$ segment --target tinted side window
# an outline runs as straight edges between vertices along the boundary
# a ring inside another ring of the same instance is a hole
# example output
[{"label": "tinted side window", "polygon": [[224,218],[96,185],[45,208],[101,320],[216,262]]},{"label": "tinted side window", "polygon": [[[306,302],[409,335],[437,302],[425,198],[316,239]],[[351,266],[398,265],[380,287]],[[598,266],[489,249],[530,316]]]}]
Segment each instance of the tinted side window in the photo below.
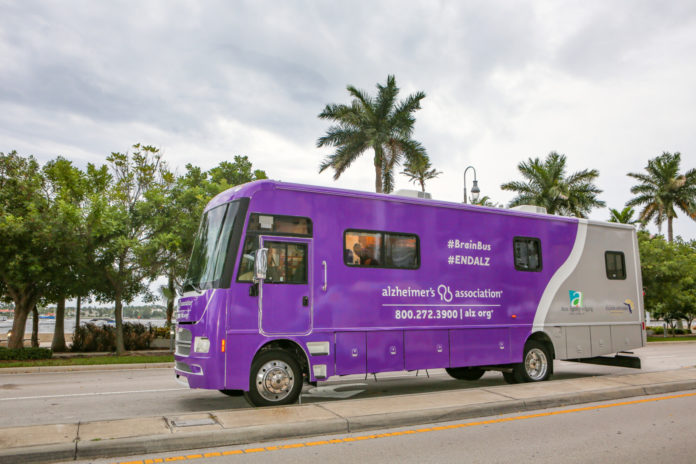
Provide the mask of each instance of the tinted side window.
[{"label": "tinted side window", "polygon": [[247,233],[257,232],[258,233],[278,235],[287,235],[312,236],[312,223],[309,218],[289,216],[266,215],[253,212],[250,216]]},{"label": "tinted side window", "polygon": [[515,237],[513,241],[514,253],[514,261],[515,269],[522,271],[541,271],[542,265],[541,243],[538,238],[519,237]]},{"label": "tinted side window", "polygon": [[418,268],[419,264],[418,257],[418,241],[416,235],[410,235],[385,233],[385,266],[390,267],[412,269]]},{"label": "tinted side window", "polygon": [[349,265],[368,267],[373,266],[375,267],[380,266],[380,260],[382,252],[382,232],[369,232],[349,231],[345,233],[344,246],[344,262]]},{"label": "tinted side window", "polygon": [[606,251],[605,254],[605,258],[606,274],[608,279],[615,280],[625,280],[626,276],[625,259],[623,252]]},{"label": "tinted side window", "polygon": [[419,265],[419,244],[418,237],[412,234],[394,233],[389,232],[349,230],[344,233],[344,263],[350,266],[363,267],[372,267],[406,269],[417,269]]},{"label": "tinted side window", "polygon": [[257,213],[252,213],[249,218],[249,222],[247,228],[247,235],[245,239],[237,280],[239,282],[253,282],[254,253],[259,247],[259,235],[266,235],[297,236],[312,236],[312,223],[311,219],[304,217],[270,215]]},{"label": "tinted side window", "polygon": [[277,242],[266,241],[264,244],[268,249],[268,254],[267,277],[263,283],[282,284],[307,284],[307,245],[299,243]]}]

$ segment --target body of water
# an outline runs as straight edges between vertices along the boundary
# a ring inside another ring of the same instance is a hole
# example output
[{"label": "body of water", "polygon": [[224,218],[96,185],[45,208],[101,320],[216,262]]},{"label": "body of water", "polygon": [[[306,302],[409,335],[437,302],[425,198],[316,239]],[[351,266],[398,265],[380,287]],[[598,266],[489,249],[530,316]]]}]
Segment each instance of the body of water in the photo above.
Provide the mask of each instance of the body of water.
[{"label": "body of water", "polygon": [[[154,327],[164,327],[166,324],[166,319],[124,319],[124,322],[139,323],[146,326],[151,325]],[[53,333],[55,328],[55,320],[51,319],[39,319],[39,333]],[[0,334],[5,334],[12,329],[13,320],[11,319],[5,321],[0,321]],[[64,333],[71,333],[74,331],[75,323],[75,319],[66,319],[64,322]],[[31,317],[27,319],[25,334],[30,337],[32,330],[32,319]],[[81,318],[81,325],[88,323],[92,318]],[[101,320],[105,318],[97,318]]]}]

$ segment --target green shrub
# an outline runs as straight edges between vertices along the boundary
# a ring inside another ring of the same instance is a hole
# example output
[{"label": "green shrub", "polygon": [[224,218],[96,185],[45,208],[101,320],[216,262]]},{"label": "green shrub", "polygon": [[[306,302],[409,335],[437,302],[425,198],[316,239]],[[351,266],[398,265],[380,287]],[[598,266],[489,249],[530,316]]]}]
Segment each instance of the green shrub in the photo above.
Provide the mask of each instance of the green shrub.
[{"label": "green shrub", "polygon": [[153,327],[152,329],[154,333],[154,337],[156,338],[160,338],[169,339],[170,337],[170,331],[171,329],[167,327]]},{"label": "green shrub", "polygon": [[[99,326],[89,323],[74,329],[71,351],[76,352],[112,352],[116,350],[116,330],[114,326]],[[130,351],[148,349],[152,340],[156,337],[153,327],[135,323],[125,323],[123,326],[123,333],[125,349]]]},{"label": "green shrub", "polygon": [[0,347],[0,360],[27,360],[50,359],[52,356],[52,350],[47,348],[40,348],[30,347],[19,349],[9,349],[4,347]]},{"label": "green shrub", "polygon": [[[687,329],[677,329],[679,328],[672,329],[668,327],[667,330],[667,335],[670,336],[673,334],[677,335],[681,335],[690,333],[691,332]],[[654,335],[663,335],[665,330],[664,331],[664,327],[659,326],[657,327],[649,327],[649,331],[650,329]]]}]

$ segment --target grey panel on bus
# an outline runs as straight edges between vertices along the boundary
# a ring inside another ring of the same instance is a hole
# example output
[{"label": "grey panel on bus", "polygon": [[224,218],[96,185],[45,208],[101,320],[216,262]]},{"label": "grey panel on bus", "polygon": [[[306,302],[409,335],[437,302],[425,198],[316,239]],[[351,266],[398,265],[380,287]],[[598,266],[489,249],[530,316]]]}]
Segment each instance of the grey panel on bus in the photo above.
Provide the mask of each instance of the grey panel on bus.
[{"label": "grey panel on bus", "polygon": [[573,326],[571,327],[566,327],[566,335],[567,357],[572,359],[575,358],[591,357],[590,328],[587,326]]},{"label": "grey panel on bus", "polygon": [[555,353],[555,357],[558,359],[567,359],[568,357],[566,354],[566,338],[565,327],[557,326],[555,327],[548,327],[544,330],[551,340],[553,344]]},{"label": "grey panel on bus", "polygon": [[612,341],[613,348],[612,351],[615,352],[623,351],[632,349],[642,345],[642,330],[641,326],[628,325],[624,326],[615,326],[611,327]]},{"label": "grey panel on bus", "polygon": [[[558,359],[596,356],[644,346],[641,328],[643,303],[640,289],[642,285],[634,230],[598,223],[588,223],[586,227],[586,235],[579,259],[574,267],[557,271],[555,293],[549,301],[548,311],[543,320],[543,329],[553,341]],[[620,280],[609,279],[606,272],[605,255],[606,251],[623,252],[625,259],[626,279]],[[558,327],[565,328],[566,343],[561,343],[554,331]],[[562,344],[566,349],[566,353],[561,348]],[[606,328],[611,328],[609,335]]]},{"label": "grey panel on bus", "polygon": [[616,351],[612,349],[611,326],[592,326],[590,329],[591,342],[592,348],[592,357],[610,354]]}]

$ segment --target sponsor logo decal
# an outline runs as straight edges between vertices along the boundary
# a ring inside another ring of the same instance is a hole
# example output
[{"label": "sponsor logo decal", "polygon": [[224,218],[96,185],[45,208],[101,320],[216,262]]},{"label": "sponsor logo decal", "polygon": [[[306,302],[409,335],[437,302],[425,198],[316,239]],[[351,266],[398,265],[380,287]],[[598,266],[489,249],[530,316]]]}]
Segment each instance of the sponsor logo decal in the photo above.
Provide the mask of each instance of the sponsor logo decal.
[{"label": "sponsor logo decal", "polygon": [[627,306],[629,313],[632,313],[635,306],[635,305],[632,300],[628,299],[626,299],[623,304]]},{"label": "sponsor logo decal", "polygon": [[569,293],[570,303],[570,307],[573,308],[579,308],[583,307],[583,294],[582,292],[570,290]]}]

